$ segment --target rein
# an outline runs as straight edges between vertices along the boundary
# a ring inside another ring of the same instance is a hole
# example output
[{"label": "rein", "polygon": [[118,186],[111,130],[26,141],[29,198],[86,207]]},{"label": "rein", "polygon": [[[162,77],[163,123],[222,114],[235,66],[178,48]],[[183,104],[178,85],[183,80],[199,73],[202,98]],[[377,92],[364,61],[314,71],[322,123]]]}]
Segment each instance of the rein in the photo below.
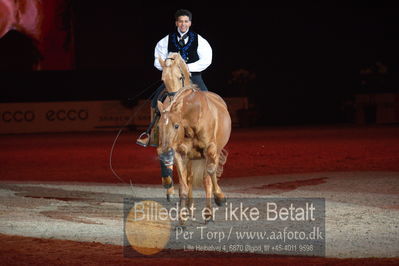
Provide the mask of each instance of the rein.
[{"label": "rein", "polygon": [[174,92],[174,96],[173,94],[172,98],[170,102],[170,105],[162,111],[164,113],[169,112],[171,109],[173,105],[177,100],[180,95],[187,90],[192,89],[190,88],[186,88],[188,87],[184,88],[183,87],[176,92]]}]

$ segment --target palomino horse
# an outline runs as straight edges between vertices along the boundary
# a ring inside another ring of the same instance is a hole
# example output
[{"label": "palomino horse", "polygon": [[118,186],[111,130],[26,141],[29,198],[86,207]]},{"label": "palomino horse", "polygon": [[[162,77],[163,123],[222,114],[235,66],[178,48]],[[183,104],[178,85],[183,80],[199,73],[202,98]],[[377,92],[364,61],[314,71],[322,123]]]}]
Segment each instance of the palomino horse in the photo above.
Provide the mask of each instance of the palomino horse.
[{"label": "palomino horse", "polygon": [[[190,208],[193,204],[192,197],[192,188],[203,183],[205,190],[207,207],[210,212],[212,194],[217,205],[222,205],[225,201],[225,196],[218,184],[218,179],[223,171],[223,166],[227,158],[227,152],[224,148],[230,138],[231,128],[231,119],[226,104],[222,98],[216,94],[211,92],[199,91],[197,87],[190,83],[190,74],[186,65],[179,53],[170,53],[165,60],[159,59],[163,69],[162,78],[169,96],[164,103],[158,102],[158,106],[161,116],[158,123],[159,129],[159,138],[160,142],[157,151],[160,157],[163,178],[169,179],[169,185],[172,178],[172,168],[175,163],[179,177],[179,194],[181,206]],[[167,192],[167,196],[173,193],[173,185]],[[207,212],[207,220],[211,219],[211,213]]]}]

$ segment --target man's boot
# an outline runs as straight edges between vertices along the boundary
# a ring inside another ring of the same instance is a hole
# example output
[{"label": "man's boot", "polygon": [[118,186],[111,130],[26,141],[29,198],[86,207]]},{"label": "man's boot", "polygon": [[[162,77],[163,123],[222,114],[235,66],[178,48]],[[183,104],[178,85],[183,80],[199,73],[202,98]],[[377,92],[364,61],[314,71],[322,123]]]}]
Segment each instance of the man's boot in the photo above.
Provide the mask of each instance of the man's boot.
[{"label": "man's boot", "polygon": [[152,130],[151,129],[150,140],[149,145],[152,147],[158,147],[159,143],[159,126],[158,128],[159,115],[158,117],[157,115],[155,124]]},{"label": "man's boot", "polygon": [[159,131],[157,123],[158,123],[159,117],[159,113],[158,115],[155,108],[151,108],[151,122],[149,126],[146,131],[142,133],[136,141],[136,145],[137,144],[141,146],[146,147],[149,145],[153,147],[158,147],[158,139]]}]

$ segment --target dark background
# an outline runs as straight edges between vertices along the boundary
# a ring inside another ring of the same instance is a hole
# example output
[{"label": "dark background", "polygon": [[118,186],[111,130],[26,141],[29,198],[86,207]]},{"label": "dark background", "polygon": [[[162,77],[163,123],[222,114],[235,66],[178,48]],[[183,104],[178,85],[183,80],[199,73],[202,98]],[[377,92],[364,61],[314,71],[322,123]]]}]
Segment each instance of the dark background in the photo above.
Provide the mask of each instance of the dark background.
[{"label": "dark background", "polygon": [[[231,4],[223,8],[214,7],[205,3],[186,5],[162,4],[150,2],[116,1],[112,4],[100,1],[72,1],[72,12],[68,14],[73,21],[75,44],[75,69],[68,71],[15,71],[15,64],[25,64],[30,54],[35,55],[26,43],[15,52],[14,69],[7,69],[8,64],[3,60],[0,74],[2,79],[2,102],[29,101],[49,101],[114,99],[124,101],[142,93],[138,98],[147,98],[155,88],[161,74],[153,65],[153,51],[157,42],[174,28],[174,12],[180,8],[187,8],[193,12],[192,29],[208,40],[213,49],[213,63],[202,75],[209,89],[225,97],[248,96],[258,124],[313,124],[351,122],[351,104],[356,93],[398,92],[399,88],[399,32],[397,16],[399,10],[391,7],[345,8],[330,4],[316,4],[305,6],[267,7],[253,6],[235,6]],[[23,37],[11,32],[0,41],[0,50],[3,55],[17,50],[17,41]],[[240,69],[249,76],[233,81],[233,72]],[[361,70],[369,69],[368,75],[361,75]],[[381,71],[380,65],[385,66],[385,71]]]}]

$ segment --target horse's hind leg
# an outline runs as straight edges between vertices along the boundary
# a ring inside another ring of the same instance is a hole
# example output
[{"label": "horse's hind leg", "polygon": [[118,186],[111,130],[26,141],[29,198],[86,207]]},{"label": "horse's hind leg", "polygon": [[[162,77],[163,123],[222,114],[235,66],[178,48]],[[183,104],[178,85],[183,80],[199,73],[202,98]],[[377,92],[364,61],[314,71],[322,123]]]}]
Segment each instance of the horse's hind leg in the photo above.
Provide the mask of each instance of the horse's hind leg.
[{"label": "horse's hind leg", "polygon": [[219,206],[221,206],[226,201],[225,196],[218,184],[217,179],[217,167],[219,159],[219,154],[217,151],[216,143],[212,142],[207,146],[205,155],[206,157],[206,161],[207,173],[210,175],[213,187],[213,191],[215,199],[215,203]]},{"label": "horse's hind leg", "polygon": [[211,177],[208,175],[206,175],[203,180],[203,182],[205,190],[206,200],[206,205],[207,211],[208,212],[204,213],[205,223],[209,222],[212,218],[211,204],[212,192],[212,186],[213,188]]}]

